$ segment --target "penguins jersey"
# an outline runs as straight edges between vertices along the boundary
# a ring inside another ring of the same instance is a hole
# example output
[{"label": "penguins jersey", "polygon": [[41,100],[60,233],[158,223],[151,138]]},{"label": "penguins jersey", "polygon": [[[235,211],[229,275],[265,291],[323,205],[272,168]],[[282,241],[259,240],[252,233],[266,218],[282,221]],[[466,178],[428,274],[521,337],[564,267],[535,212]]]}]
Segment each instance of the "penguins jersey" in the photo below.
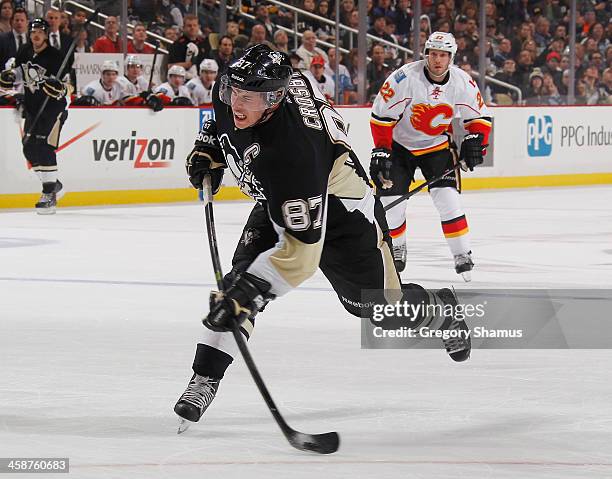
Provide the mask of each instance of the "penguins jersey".
[{"label": "penguins jersey", "polygon": [[184,85],[182,85],[177,89],[171,86],[169,82],[166,82],[161,84],[161,85],[154,89],[154,93],[162,96],[162,99],[169,103],[176,97],[183,97],[187,98],[191,100],[190,90]]},{"label": "penguins jersey", "polygon": [[390,75],[381,88],[373,104],[370,122],[375,146],[391,149],[392,141],[397,142],[416,156],[448,148],[448,138],[446,132],[452,133],[451,124],[454,117],[462,118],[464,128],[471,133],[480,133],[484,135],[483,144],[488,144],[488,138],[491,128],[491,116],[475,81],[464,71],[453,65],[444,81],[438,83],[431,80],[425,68],[426,60],[421,60],[403,66]]},{"label": "penguins jersey", "polygon": [[119,101],[123,98],[122,87],[118,81],[114,82],[111,88],[107,89],[102,83],[100,78],[91,82],[84,87],[80,93],[84,96],[92,96],[102,105],[112,105]]},{"label": "penguins jersey", "polygon": [[122,76],[118,77],[117,81],[120,85],[122,90],[122,98],[136,96],[148,89],[148,82],[142,75],[137,77],[134,83],[129,80],[126,76]]},{"label": "penguins jersey", "polygon": [[190,92],[190,97],[195,106],[199,105],[208,104],[212,103],[212,93],[214,86],[214,82],[208,90],[203,84],[200,78],[196,77],[188,81],[185,86],[187,87]]},{"label": "penguins jersey", "polygon": [[374,197],[366,175],[348,142],[346,125],[340,114],[332,108],[318,89],[301,72],[295,72],[291,78],[286,98],[268,120],[251,128],[235,129],[231,108],[219,99],[219,81],[213,87],[213,102],[219,142],[230,170],[243,192],[263,205],[279,239],[274,247],[259,254],[247,271],[269,282],[273,294],[279,296],[296,287],[313,274],[319,266],[327,226],[340,224],[343,217],[359,210],[369,222],[374,223]]},{"label": "penguins jersey", "polygon": [[[48,46],[43,50],[38,53],[35,53],[31,44],[28,43],[20,48],[15,57],[15,66],[13,70],[17,78],[17,83],[23,88],[24,94],[24,106],[27,113],[32,115],[36,114],[47,97],[42,89],[42,85],[47,77],[53,76],[57,75],[63,59],[62,54],[54,48]],[[50,102],[61,104],[66,105],[66,99],[62,98],[59,100],[49,99]]]}]

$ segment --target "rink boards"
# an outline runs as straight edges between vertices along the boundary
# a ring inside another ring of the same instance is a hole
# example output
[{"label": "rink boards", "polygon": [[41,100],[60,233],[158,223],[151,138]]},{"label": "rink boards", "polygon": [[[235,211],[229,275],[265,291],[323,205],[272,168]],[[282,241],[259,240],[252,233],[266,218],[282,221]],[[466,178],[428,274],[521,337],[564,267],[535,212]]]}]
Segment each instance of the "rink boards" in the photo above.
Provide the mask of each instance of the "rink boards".
[{"label": "rink boards", "polygon": [[[185,176],[184,160],[203,121],[212,115],[211,110],[179,107],[167,108],[158,114],[143,108],[110,108],[70,108],[57,152],[60,176],[68,192],[61,204],[65,206],[186,201],[198,198]],[[507,107],[493,108],[494,122],[493,136],[484,165],[463,176],[463,189],[582,185],[612,183],[612,106],[552,107],[533,108]],[[21,152],[21,123],[11,108],[0,107],[0,208],[17,208],[30,207],[39,195],[40,182],[28,168]],[[347,123],[352,144],[366,170],[372,145],[369,123],[369,108],[338,108]],[[230,175],[226,175],[219,199],[238,199],[243,197]],[[436,125],[440,120],[434,118],[431,124]],[[409,121],[406,115],[402,121]]]}]

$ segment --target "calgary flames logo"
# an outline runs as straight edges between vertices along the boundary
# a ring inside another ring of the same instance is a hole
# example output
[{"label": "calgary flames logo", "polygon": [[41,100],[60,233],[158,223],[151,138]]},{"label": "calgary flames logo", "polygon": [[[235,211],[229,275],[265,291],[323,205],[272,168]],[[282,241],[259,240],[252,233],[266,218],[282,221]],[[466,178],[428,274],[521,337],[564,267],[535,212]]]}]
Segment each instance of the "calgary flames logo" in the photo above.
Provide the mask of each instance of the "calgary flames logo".
[{"label": "calgary flames logo", "polygon": [[[436,105],[432,105],[420,103],[411,107],[412,113],[410,120],[411,124],[416,130],[424,133],[430,136],[437,136],[443,133],[448,129],[453,117],[453,109],[450,105],[442,103]],[[432,123],[438,116],[442,116],[442,118],[438,124],[434,126]],[[449,120],[446,122],[443,120]]]}]

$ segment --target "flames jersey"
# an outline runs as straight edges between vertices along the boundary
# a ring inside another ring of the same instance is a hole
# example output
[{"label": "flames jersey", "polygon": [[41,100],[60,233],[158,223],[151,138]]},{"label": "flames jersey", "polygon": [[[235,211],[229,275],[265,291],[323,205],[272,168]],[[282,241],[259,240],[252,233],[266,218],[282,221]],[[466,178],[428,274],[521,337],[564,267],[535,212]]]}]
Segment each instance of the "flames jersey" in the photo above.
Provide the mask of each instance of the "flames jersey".
[{"label": "flames jersey", "polygon": [[448,148],[447,130],[451,134],[451,123],[454,117],[462,119],[464,128],[471,133],[482,133],[484,137],[483,144],[487,144],[491,125],[490,113],[475,82],[467,73],[455,66],[451,66],[448,74],[443,81],[434,83],[425,68],[426,59],[402,66],[388,77],[378,93],[373,105],[370,123],[375,146],[391,149],[392,142],[397,142],[416,156]]},{"label": "flames jersey", "polygon": [[165,105],[171,103],[174,98],[181,97],[185,97],[191,101],[191,95],[189,89],[184,85],[179,86],[176,90],[169,82],[165,82],[160,85],[154,89],[154,93],[161,97]]},{"label": "flames jersey", "polygon": [[137,77],[135,82],[130,81],[126,76],[119,76],[117,80],[122,89],[123,97],[129,97],[136,96],[148,89],[148,81],[141,75]]},{"label": "flames jersey", "polygon": [[112,105],[121,100],[123,95],[121,86],[118,82],[114,82],[111,88],[107,89],[102,83],[100,79],[91,82],[82,89],[82,95],[91,96],[95,98],[101,105]]}]

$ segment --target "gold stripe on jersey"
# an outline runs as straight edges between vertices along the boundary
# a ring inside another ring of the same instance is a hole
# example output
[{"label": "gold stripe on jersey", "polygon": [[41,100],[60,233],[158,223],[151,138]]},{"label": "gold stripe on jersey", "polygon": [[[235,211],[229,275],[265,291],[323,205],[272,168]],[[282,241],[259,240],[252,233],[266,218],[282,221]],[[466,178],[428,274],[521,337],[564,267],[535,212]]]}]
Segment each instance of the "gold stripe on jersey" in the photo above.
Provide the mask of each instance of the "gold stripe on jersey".
[{"label": "gold stripe on jersey", "polygon": [[449,147],[448,142],[449,141],[445,141],[441,144],[426,148],[410,150],[411,153],[416,156],[420,156],[429,153],[433,152],[440,151]]},{"label": "gold stripe on jersey", "polygon": [[396,120],[390,121],[383,121],[378,119],[370,118],[370,123],[375,125],[382,126],[394,126],[397,122]]}]

